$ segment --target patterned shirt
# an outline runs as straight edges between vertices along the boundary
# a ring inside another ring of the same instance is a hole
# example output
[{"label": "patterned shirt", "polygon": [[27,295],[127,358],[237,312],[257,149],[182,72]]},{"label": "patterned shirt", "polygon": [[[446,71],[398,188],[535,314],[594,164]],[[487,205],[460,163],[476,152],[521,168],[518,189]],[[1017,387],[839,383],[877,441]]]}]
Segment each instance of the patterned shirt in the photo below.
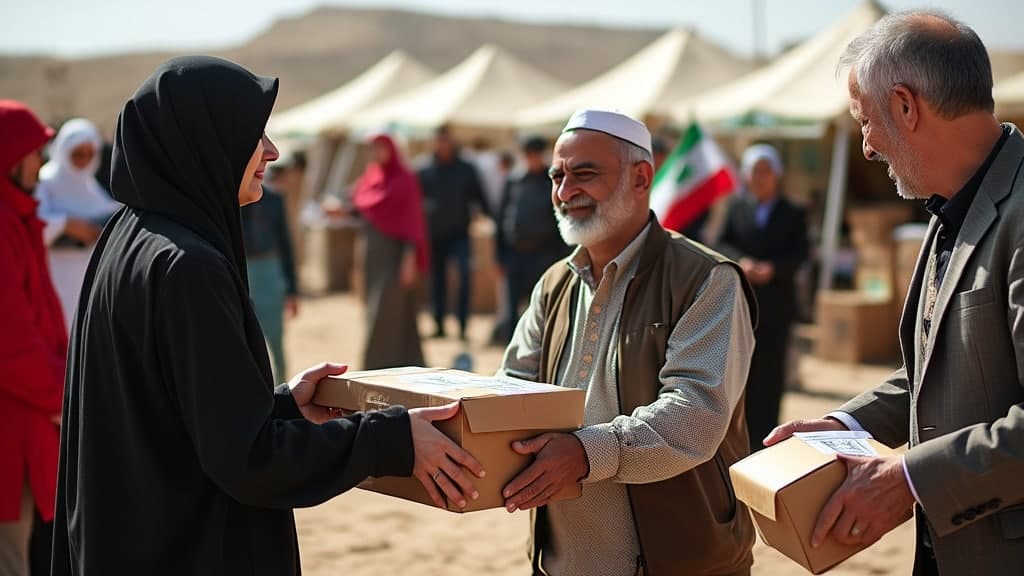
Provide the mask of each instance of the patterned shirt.
[{"label": "patterned shirt", "polygon": [[[712,458],[726,433],[733,412],[743,392],[754,342],[749,310],[737,272],[730,266],[714,267],[691,305],[672,329],[659,379],[666,390],[650,405],[639,407],[630,415],[620,415],[617,390],[617,346],[620,317],[627,287],[639,264],[639,255],[650,228],[650,224],[614,259],[605,266],[600,282],[595,282],[587,250],[578,247],[568,265],[581,280],[570,331],[571,345],[562,356],[555,384],[586,390],[584,427],[575,433],[585,448],[590,468],[579,499],[548,504],[551,540],[541,554],[542,569],[551,576],[586,574],[627,576],[639,573],[640,549],[625,485],[658,482],[681,474]],[[544,319],[539,282],[504,358],[501,374],[538,381]]]}]

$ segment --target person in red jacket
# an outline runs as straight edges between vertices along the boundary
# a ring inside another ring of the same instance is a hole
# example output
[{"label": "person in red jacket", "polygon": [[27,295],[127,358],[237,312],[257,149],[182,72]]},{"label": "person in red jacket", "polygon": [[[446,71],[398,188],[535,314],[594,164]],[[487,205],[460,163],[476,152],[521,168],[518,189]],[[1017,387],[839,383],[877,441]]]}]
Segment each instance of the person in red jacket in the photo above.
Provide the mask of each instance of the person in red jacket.
[{"label": "person in red jacket", "polygon": [[3,440],[0,450],[0,574],[20,576],[29,573],[28,551],[35,507],[45,522],[52,521],[54,511],[59,443],[59,431],[67,346],[67,332],[60,303],[50,279],[42,233],[43,224],[36,216],[37,203],[32,196],[42,161],[41,148],[53,137],[53,131],[42,123],[30,109],[16,101],[0,100],[0,186],[0,354],[0,436]]}]

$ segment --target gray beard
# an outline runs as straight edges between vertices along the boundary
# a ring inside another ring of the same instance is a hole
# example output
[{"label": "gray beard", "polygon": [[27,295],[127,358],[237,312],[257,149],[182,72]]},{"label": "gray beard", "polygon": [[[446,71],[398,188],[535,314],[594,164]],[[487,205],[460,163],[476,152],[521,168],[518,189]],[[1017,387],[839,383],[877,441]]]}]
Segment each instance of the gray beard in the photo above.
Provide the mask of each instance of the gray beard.
[{"label": "gray beard", "polygon": [[586,247],[600,242],[613,235],[622,223],[629,218],[632,208],[628,201],[628,174],[624,174],[612,196],[603,202],[596,204],[594,212],[585,219],[575,219],[563,212],[564,202],[553,208],[558,224],[560,235],[565,243],[571,245],[578,245]]}]

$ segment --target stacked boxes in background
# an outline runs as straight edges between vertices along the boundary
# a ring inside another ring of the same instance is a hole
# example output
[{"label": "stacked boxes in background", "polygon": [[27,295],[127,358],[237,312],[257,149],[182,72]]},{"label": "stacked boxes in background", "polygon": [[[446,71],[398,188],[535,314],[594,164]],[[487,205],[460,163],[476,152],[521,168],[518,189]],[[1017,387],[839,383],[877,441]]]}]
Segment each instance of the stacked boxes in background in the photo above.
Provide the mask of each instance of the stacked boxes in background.
[{"label": "stacked boxes in background", "polygon": [[897,227],[894,232],[894,239],[896,246],[896,269],[895,294],[897,303],[902,306],[905,300],[917,261],[928,227],[926,223],[909,223]]},{"label": "stacked boxes in background", "polygon": [[910,274],[902,270],[901,252],[894,238],[894,230],[909,219],[912,207],[906,203],[887,203],[868,207],[851,208],[847,211],[851,240],[858,257],[854,291],[823,290],[818,293],[816,318],[818,327],[815,354],[825,360],[848,362],[870,362],[891,360],[899,356],[898,326],[905,290],[900,282],[902,274]]}]

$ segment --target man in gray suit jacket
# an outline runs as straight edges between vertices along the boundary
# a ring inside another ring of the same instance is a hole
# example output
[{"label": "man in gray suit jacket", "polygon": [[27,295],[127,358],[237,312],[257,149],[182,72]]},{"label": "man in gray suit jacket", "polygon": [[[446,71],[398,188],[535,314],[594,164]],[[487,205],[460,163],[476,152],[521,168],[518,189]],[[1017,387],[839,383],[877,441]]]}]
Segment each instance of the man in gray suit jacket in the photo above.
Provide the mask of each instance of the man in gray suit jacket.
[{"label": "man in gray suit jacket", "polygon": [[787,423],[774,430],[764,442],[771,445],[800,430],[864,429],[889,446],[910,445],[902,457],[843,458],[848,476],[821,512],[811,544],[830,536],[843,543],[872,543],[916,512],[918,530],[915,574],[1024,574],[1024,137],[1014,125],[1000,125],[993,115],[991,66],[984,46],[971,28],[937,13],[905,13],[885,17],[849,45],[840,64],[848,68],[852,115],[862,126],[864,155],[886,163],[901,197],[924,200],[933,216],[916,267],[899,328],[904,366],[878,387],[862,394],[822,419]]}]

